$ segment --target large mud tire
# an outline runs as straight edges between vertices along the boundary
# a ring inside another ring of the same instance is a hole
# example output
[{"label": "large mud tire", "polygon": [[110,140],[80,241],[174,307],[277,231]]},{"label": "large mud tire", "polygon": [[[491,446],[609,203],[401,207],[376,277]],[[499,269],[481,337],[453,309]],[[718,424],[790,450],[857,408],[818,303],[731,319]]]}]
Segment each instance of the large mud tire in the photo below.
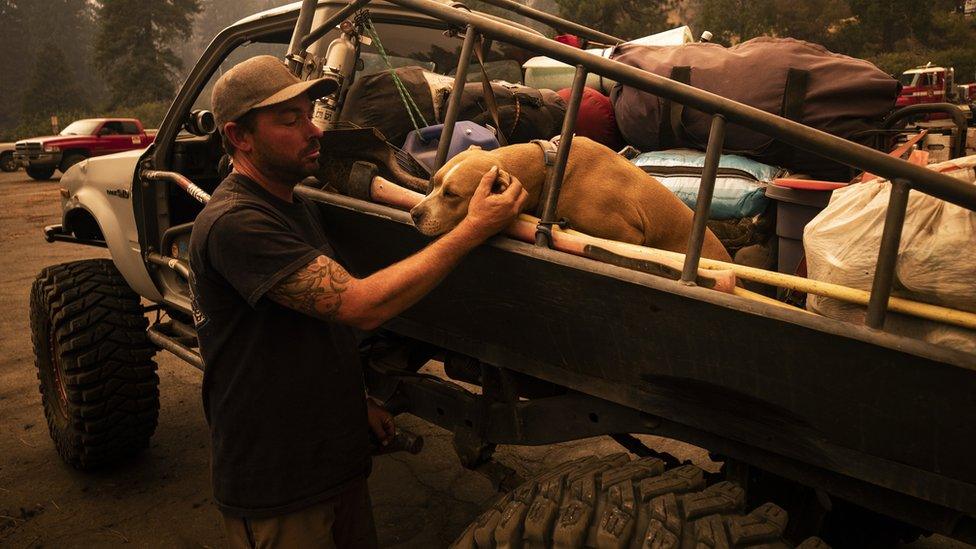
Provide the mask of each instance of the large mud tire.
[{"label": "large mud tire", "polygon": [[56,169],[52,167],[46,167],[42,168],[29,165],[25,169],[28,176],[36,180],[51,180]]},{"label": "large mud tire", "polygon": [[93,469],[122,461],[146,448],[157,424],[159,405],[158,378],[153,357],[156,350],[146,335],[147,322],[138,295],[129,288],[110,260],[96,259],[61,264],[44,269],[33,282],[30,298],[30,323],[41,396],[50,435],[62,459],[78,469]]},{"label": "large mud tire", "polygon": [[[626,453],[602,458],[590,456],[563,464],[529,481],[502,497],[465,530],[452,546],[459,549],[580,547],[647,548],[793,547],[781,537],[788,522],[787,512],[768,502],[745,515],[745,492],[737,484],[726,481],[706,486],[704,471],[694,465],[686,465],[667,470],[661,460],[654,458],[631,459]],[[818,539],[811,538],[799,546],[805,549],[828,547]]]}]

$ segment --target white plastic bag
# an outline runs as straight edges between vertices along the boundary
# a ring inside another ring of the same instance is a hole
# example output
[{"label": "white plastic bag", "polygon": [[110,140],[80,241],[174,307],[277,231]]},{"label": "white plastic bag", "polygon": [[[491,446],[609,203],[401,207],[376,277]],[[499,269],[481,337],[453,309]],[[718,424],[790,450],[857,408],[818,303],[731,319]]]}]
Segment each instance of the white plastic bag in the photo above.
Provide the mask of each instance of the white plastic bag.
[{"label": "white plastic bag", "polygon": [[[976,312],[976,213],[916,191],[911,190],[896,265],[893,295],[949,307]],[[804,242],[809,278],[865,290],[871,289],[891,186],[887,180],[876,180],[835,190],[827,207],[807,225],[804,231]],[[884,327],[888,331],[971,352],[976,352],[976,332],[932,321],[889,313]],[[810,294],[807,309],[829,317],[863,324],[865,315],[865,307]],[[928,166],[969,183],[976,181],[976,155]]]}]

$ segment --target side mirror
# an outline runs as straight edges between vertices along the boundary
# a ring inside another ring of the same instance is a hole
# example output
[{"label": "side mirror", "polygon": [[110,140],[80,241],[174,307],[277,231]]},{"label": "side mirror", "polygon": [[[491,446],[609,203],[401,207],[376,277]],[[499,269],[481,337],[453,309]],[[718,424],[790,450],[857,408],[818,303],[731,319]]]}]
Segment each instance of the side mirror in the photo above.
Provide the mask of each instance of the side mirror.
[{"label": "side mirror", "polygon": [[212,112],[207,110],[198,109],[191,112],[187,118],[183,125],[183,129],[193,135],[200,136],[212,135],[217,130],[215,118]]}]

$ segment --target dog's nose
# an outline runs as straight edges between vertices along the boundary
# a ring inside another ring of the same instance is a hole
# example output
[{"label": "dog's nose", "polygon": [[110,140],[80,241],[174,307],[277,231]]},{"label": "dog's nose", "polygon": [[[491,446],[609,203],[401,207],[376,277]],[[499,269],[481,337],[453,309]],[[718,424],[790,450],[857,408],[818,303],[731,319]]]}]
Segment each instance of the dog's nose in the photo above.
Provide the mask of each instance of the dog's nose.
[{"label": "dog's nose", "polygon": [[422,213],[418,210],[417,211],[416,209],[411,211],[411,216],[415,225],[418,224],[422,217]]}]

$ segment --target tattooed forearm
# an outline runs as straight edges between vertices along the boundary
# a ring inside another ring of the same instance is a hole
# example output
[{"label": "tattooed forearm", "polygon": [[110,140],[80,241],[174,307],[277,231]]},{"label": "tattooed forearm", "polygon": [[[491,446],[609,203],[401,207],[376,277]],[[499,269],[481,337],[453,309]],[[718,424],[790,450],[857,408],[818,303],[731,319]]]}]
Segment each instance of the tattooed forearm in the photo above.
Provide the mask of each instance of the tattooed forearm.
[{"label": "tattooed forearm", "polygon": [[335,320],[342,303],[342,293],[346,291],[351,277],[343,267],[334,261],[324,256],[320,256],[280,282],[266,294],[269,298],[280,304],[312,316],[328,320]]}]

